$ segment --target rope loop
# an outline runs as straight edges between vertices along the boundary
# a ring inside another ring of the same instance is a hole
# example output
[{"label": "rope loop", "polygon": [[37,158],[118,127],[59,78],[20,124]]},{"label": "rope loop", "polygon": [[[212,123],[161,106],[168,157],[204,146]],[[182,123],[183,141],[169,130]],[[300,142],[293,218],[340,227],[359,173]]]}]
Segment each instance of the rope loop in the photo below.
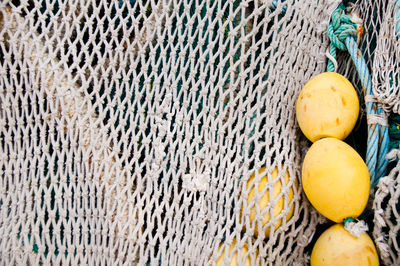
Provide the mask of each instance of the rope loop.
[{"label": "rope loop", "polygon": [[[357,39],[358,35],[357,26],[352,20],[351,16],[346,14],[346,9],[343,3],[340,3],[337,9],[332,13],[331,17],[331,21],[328,26],[327,33],[328,37],[330,40],[329,53],[331,57],[336,58],[336,49],[346,51],[347,49],[345,41],[350,36]],[[333,60],[329,56],[328,67],[328,71],[333,73],[336,69],[336,65]]]},{"label": "rope loop", "polygon": [[332,14],[331,19],[331,23],[328,25],[327,34],[332,44],[337,48],[341,50],[346,51],[346,46],[344,42],[347,37],[351,36],[357,39],[357,24],[353,23],[350,16],[345,13],[345,7],[342,2],[338,7]]}]

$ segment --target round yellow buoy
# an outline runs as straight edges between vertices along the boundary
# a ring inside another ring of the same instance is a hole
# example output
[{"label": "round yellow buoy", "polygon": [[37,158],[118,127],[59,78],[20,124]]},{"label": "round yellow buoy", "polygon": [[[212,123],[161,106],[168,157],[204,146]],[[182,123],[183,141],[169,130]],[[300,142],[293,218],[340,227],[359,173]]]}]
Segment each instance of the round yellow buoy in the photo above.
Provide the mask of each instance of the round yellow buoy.
[{"label": "round yellow buoy", "polygon": [[340,139],[345,139],[353,129],[358,118],[359,110],[359,103],[358,96],[353,86],[346,78],[339,74],[334,72],[327,72],[318,75],[309,80],[300,93],[296,105],[296,115],[298,123],[303,133],[310,141],[314,142],[323,137],[332,137]]},{"label": "round yellow buoy", "polygon": [[[266,168],[264,167],[259,170],[259,175],[264,175],[261,179],[257,187],[258,192],[261,193],[267,185],[267,184],[271,182],[275,182],[272,189],[272,194],[274,199],[279,198],[273,207],[273,213],[274,217],[278,216],[283,210],[285,206],[284,202],[285,200],[284,195],[281,195],[283,186],[286,186],[289,181],[289,173],[286,171],[284,178],[284,185],[281,180],[275,181],[278,176],[278,168],[275,168],[271,174],[271,178],[269,178],[266,172]],[[270,190],[266,189],[264,194],[261,197],[259,202],[252,206],[250,213],[250,222],[252,223],[256,216],[256,206],[258,205],[260,211],[264,210],[271,201],[270,198]],[[251,188],[248,195],[247,204],[250,205],[254,201],[255,191],[255,185],[253,185],[255,174],[254,172],[248,181],[246,188],[252,187]],[[269,210],[263,215],[262,226],[268,223],[271,219]],[[294,195],[293,188],[290,188],[288,194],[288,199],[289,201],[286,206],[289,206],[292,200]],[[290,210],[286,216],[286,222],[293,216],[294,204],[292,204]],[[270,233],[270,227],[267,227],[265,231],[265,237],[269,237]],[[277,221],[277,223],[274,228],[277,229],[282,223],[282,218]],[[258,236],[258,226],[255,226],[255,235]],[[242,207],[242,217],[243,215],[243,205]]]},{"label": "round yellow buoy", "polygon": [[[216,261],[216,266],[228,265],[231,266],[239,266],[238,261],[237,252],[236,250],[231,259],[228,263],[224,260],[225,254],[225,249]],[[248,247],[246,243],[245,243],[240,252],[240,257],[243,262],[244,259],[244,264],[240,265],[251,266],[251,258],[249,254],[245,259],[245,257],[248,252]],[[233,241],[229,248],[229,254],[226,254],[228,258],[231,254],[236,245],[236,239],[233,239]]]},{"label": "round yellow buoy", "polygon": [[319,238],[315,244],[311,256],[311,266],[362,266],[366,265],[371,266],[375,266],[379,265],[379,260],[377,252],[373,242],[367,233],[362,233],[359,237],[355,237],[345,230],[343,224],[336,224],[325,231]]},{"label": "round yellow buoy", "polygon": [[355,150],[343,141],[333,138],[325,138],[315,142],[308,151],[305,157],[302,168],[302,182],[304,191],[311,204],[323,215],[329,219],[338,223],[342,222],[345,218],[350,217],[356,218],[362,213],[366,206],[369,197],[370,185],[370,181],[368,169],[363,160]]}]

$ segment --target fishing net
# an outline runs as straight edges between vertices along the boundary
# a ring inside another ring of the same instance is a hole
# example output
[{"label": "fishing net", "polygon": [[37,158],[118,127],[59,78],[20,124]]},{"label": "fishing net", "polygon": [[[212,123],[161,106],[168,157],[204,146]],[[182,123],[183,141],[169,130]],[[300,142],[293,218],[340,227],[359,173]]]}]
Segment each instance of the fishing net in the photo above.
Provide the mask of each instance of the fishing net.
[{"label": "fishing net", "polygon": [[[308,145],[295,122],[295,100],[303,85],[312,77],[326,70],[326,53],[329,43],[326,33],[329,17],[340,1],[267,0],[263,1],[182,0],[122,1],[90,0],[27,0],[0,2],[0,213],[0,264],[78,264],[201,265],[214,264],[221,255],[228,261],[236,254],[239,263],[286,265],[307,263],[308,247],[317,225],[324,220],[308,203],[299,182],[301,162]],[[378,5],[361,1],[358,6],[378,47],[389,44],[384,40],[380,43],[378,27],[368,14]],[[367,48],[363,52],[371,66],[389,63],[373,57]],[[339,68],[356,79],[345,57]],[[377,96],[392,104],[390,93]],[[385,78],[377,75],[374,80],[387,82]],[[258,202],[265,201],[265,193],[269,196],[262,208]],[[369,41],[363,41],[362,48],[369,47]],[[384,91],[384,85],[376,90]]]},{"label": "fishing net", "polygon": [[400,110],[400,48],[400,1],[389,1],[385,7],[384,12],[385,17],[382,18],[382,29],[383,33],[379,35],[376,51],[376,59],[373,66],[378,70],[374,76],[375,88],[375,94],[378,101],[382,103],[386,110],[389,124],[389,132],[391,141],[389,145],[391,150],[387,156],[389,160],[393,161],[393,166],[389,174],[380,180],[375,196],[374,205],[375,214],[374,219],[375,224],[373,233],[383,261],[386,265],[396,265],[400,264],[400,225],[399,221],[400,201],[399,195],[400,169]]},{"label": "fishing net", "polygon": [[399,235],[400,227],[399,221],[400,219],[399,215],[400,203],[399,191],[400,171],[400,163],[397,163],[396,167],[391,170],[388,176],[381,179],[375,197],[374,205],[375,213],[375,224],[373,232],[378,249],[380,252],[381,258],[386,265],[398,265],[400,262],[399,251],[400,253],[400,233]]},{"label": "fishing net", "polygon": [[[400,264],[399,249],[400,240],[399,205],[399,194],[398,189],[400,178],[400,165],[398,161],[399,155],[400,133],[399,123],[400,119],[400,92],[400,12],[400,1],[395,0],[385,1],[368,1],[360,0],[353,6],[364,22],[365,31],[360,46],[363,55],[371,72],[373,94],[364,100],[373,102],[382,108],[383,112],[374,118],[374,122],[389,127],[389,138],[387,159],[392,160],[386,177],[380,178],[373,200],[374,219],[373,234],[380,256],[384,265],[396,265]],[[353,76],[353,82],[357,83],[357,78],[348,60],[341,67],[346,70],[349,76]]]}]

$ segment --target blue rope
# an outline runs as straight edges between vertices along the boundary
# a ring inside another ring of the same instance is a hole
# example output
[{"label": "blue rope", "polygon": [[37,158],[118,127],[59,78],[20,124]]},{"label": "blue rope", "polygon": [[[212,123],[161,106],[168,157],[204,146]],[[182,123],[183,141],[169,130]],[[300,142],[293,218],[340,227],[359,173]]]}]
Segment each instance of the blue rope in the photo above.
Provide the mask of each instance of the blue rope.
[{"label": "blue rope", "polygon": [[394,6],[395,12],[395,20],[396,26],[395,24],[396,36],[397,34],[400,39],[400,0],[397,0]]},{"label": "blue rope", "polygon": [[[381,177],[385,175],[388,163],[386,156],[388,151],[389,137],[388,127],[378,124],[368,124],[368,136],[366,160],[367,166],[368,167],[371,180],[372,188],[375,187]],[[353,38],[350,36],[346,38],[345,43],[348,50],[354,63],[364,91],[366,95],[373,95],[371,79],[367,65],[364,59],[361,55],[361,51],[358,49],[357,44]],[[384,114],[381,105],[366,100],[366,106],[367,116]]]},{"label": "blue rope", "polygon": [[[350,54],[357,71],[365,95],[373,95],[372,88],[371,77],[366,63],[354,39],[357,35],[357,25],[352,22],[349,16],[345,14],[345,7],[342,2],[332,14],[332,20],[328,27],[327,34],[331,41],[330,46],[330,53],[334,58],[336,55],[336,49],[347,50]],[[386,155],[388,151],[389,137],[388,127],[380,124],[368,124],[368,140],[367,147],[366,162],[369,172],[371,181],[372,189],[376,186],[380,178],[384,176],[386,173],[388,162]],[[366,105],[367,117],[384,114],[381,105],[366,100]],[[328,71],[334,71],[334,64],[329,60],[327,67]]]},{"label": "blue rope", "polygon": [[348,217],[346,218],[345,218],[343,222],[345,226],[347,223],[355,222],[355,221],[352,217]]}]

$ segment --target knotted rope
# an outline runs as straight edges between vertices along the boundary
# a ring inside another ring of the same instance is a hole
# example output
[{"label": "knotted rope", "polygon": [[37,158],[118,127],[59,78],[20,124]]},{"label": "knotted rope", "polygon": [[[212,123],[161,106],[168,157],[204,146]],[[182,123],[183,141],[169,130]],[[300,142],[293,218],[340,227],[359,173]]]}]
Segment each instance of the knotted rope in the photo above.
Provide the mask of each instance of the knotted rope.
[{"label": "knotted rope", "polygon": [[379,103],[376,102],[373,96],[371,78],[367,65],[363,57],[361,52],[358,48],[355,39],[360,34],[355,20],[345,13],[345,7],[342,2],[332,14],[330,23],[328,27],[327,34],[331,42],[329,47],[329,51],[327,71],[335,71],[337,64],[334,60],[336,57],[336,49],[348,51],[356,68],[365,96],[368,127],[368,136],[366,162],[369,172],[371,180],[372,189],[375,187],[381,177],[385,175],[387,169],[388,161],[386,157],[388,150],[389,138],[387,117]]}]

